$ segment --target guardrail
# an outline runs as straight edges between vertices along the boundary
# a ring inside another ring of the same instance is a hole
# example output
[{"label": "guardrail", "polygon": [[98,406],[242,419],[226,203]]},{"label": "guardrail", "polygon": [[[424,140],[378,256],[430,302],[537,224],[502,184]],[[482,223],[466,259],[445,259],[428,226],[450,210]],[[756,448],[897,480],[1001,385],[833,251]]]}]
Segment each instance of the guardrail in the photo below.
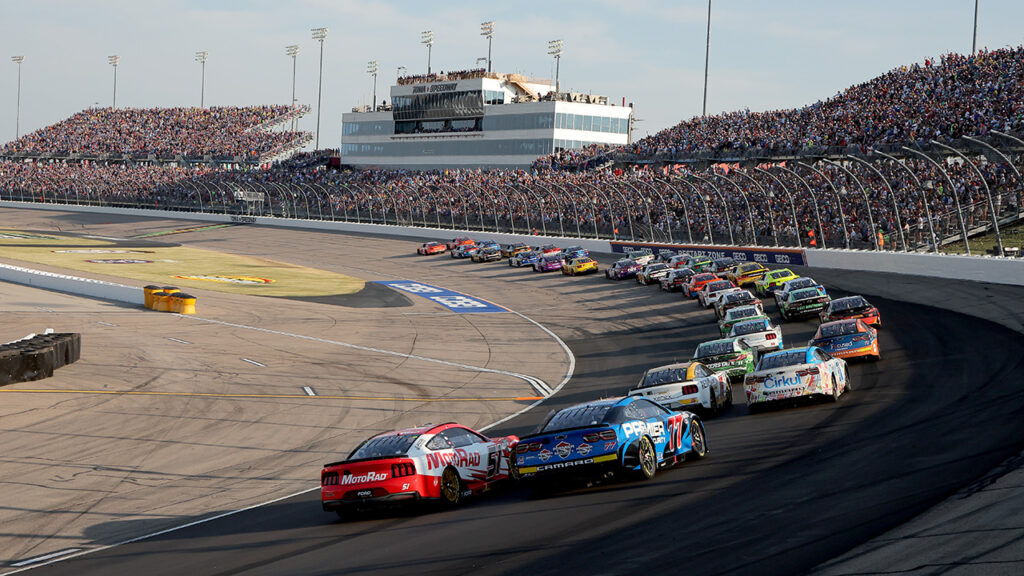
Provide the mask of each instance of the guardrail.
[{"label": "guardrail", "polygon": [[[492,239],[501,243],[522,242],[531,244],[556,243],[564,246],[577,245],[598,253],[618,253],[629,247],[663,248],[700,254],[727,256],[778,265],[799,265],[855,271],[873,271],[1024,286],[1024,260],[994,256],[976,256],[832,249],[802,249],[767,247],[650,243],[568,237],[546,236],[376,224],[254,216],[242,216],[205,213],[6,201],[0,201],[0,206],[42,210],[113,214],[212,222],[231,222],[242,224],[398,236],[424,241],[450,236],[465,236]],[[96,290],[86,295],[143,305],[142,289],[124,286],[130,293],[116,292],[118,296]],[[13,267],[0,265],[0,280],[11,274],[2,270]],[[57,286],[53,289],[75,292]],[[99,285],[108,283],[89,281]]]}]

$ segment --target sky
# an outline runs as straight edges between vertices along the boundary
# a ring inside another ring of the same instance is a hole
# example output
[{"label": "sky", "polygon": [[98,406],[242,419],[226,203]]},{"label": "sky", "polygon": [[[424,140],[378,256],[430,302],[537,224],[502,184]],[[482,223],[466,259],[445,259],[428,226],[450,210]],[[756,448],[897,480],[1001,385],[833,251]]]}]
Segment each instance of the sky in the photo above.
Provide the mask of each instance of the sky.
[{"label": "sky", "polygon": [[[433,30],[432,70],[471,69],[487,52],[487,40],[480,35],[480,22],[494,21],[493,70],[552,78],[554,65],[546,50],[549,39],[564,40],[559,79],[564,90],[606,95],[614,103],[634,103],[638,138],[701,114],[708,2],[704,0],[565,0],[491,3],[449,0],[151,1],[129,0],[0,0],[0,143],[15,139],[19,67],[9,57],[22,54],[20,125],[21,135],[52,124],[90,106],[110,106],[113,94],[113,71],[106,58],[115,54],[121,57],[117,72],[117,107],[200,106],[201,70],[194,52],[206,50],[205,105],[287,104],[291,98],[292,62],[284,46],[298,43],[296,98],[313,109],[300,123],[300,129],[316,132],[319,44],[311,38],[311,28],[325,27],[320,147],[340,146],[342,114],[372,99],[373,80],[366,72],[368,60],[378,61],[377,99],[386,98],[400,65],[412,73],[426,73],[428,51],[420,42],[421,31]],[[804,106],[899,66],[952,52],[970,53],[975,0],[714,0],[712,6],[707,113],[747,109],[756,111]],[[980,0],[977,47],[996,48],[1024,44],[1024,3],[1019,0]]]}]

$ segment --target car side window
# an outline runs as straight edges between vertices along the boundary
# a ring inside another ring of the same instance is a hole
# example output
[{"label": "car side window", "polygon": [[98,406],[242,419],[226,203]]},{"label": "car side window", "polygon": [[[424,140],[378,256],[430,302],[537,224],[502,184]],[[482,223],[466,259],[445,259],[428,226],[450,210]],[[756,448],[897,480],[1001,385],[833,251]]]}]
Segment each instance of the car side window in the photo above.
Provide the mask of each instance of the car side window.
[{"label": "car side window", "polygon": [[656,417],[662,417],[671,413],[672,412],[656,404],[645,399],[641,399],[634,403],[640,405],[640,408],[643,413],[645,419]]},{"label": "car side window", "polygon": [[644,419],[645,415],[639,406],[640,402],[639,400],[624,407],[624,414],[627,419]]},{"label": "car side window", "polygon": [[478,437],[467,430],[462,428],[452,428],[445,431],[444,433],[455,448],[460,448],[468,446],[479,441]]},{"label": "car side window", "polygon": [[444,432],[438,434],[427,443],[426,448],[429,450],[440,450],[452,448],[453,446],[447,437]]}]

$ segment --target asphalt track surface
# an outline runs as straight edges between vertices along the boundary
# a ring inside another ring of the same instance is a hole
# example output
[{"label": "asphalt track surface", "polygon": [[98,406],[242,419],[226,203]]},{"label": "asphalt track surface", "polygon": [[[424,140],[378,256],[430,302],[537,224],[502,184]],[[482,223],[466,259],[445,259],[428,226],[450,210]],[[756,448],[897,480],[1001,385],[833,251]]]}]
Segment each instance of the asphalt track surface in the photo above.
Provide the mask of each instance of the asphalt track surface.
[{"label": "asphalt track surface", "polygon": [[[850,363],[854,391],[835,404],[823,403],[749,415],[735,386],[736,407],[706,423],[711,452],[706,459],[661,472],[651,481],[606,484],[541,498],[517,486],[480,498],[457,510],[380,513],[346,521],[321,512],[316,491],[217,520],[33,570],[33,574],[534,574],[631,574],[654,570],[700,574],[792,574],[806,571],[907,520],[971,482],[1021,448],[1024,427],[1021,334],[993,323],[939,308],[871,298],[884,314],[881,363]],[[688,357],[696,343],[718,335],[711,311],[688,315],[698,304],[629,281],[613,284],[600,277],[569,279],[554,274],[529,278],[532,285],[572,287],[559,303],[570,308],[579,299],[664,301],[663,312],[630,329],[581,331],[565,321],[544,323],[565,340],[577,358],[577,372],[564,390],[539,407],[488,433],[529,433],[549,409],[625,391],[646,367]],[[472,275],[485,273],[498,281],[531,274],[499,266],[452,263]],[[813,322],[784,324],[786,344],[806,341],[814,331]],[[846,274],[814,269],[812,275],[839,294]],[[920,291],[936,281],[921,280]]]}]

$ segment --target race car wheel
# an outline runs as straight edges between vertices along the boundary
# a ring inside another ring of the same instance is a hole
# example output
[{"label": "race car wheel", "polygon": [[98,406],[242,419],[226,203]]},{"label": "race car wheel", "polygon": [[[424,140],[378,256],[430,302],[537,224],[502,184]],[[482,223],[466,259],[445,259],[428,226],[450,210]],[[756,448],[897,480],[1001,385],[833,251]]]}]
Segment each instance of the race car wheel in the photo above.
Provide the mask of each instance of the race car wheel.
[{"label": "race car wheel", "polygon": [[511,259],[508,261],[508,265],[509,267],[513,267],[513,264]]},{"label": "race car wheel", "polygon": [[443,471],[441,479],[441,499],[444,504],[450,506],[455,506],[460,503],[462,496],[462,482],[456,469],[452,467],[448,467]]},{"label": "race car wheel", "polygon": [[830,397],[830,402],[837,402],[840,395],[840,391],[837,384],[834,374],[831,379],[832,389],[832,394]]},{"label": "race car wheel", "polygon": [[845,378],[845,382],[844,393],[846,392],[850,392],[852,389],[852,384],[850,380],[848,370],[844,370]]},{"label": "race car wheel", "polygon": [[710,390],[709,393],[709,413],[713,416],[719,415],[721,411],[721,407],[717,401],[717,399],[714,390]]},{"label": "race car wheel", "polygon": [[655,448],[649,437],[645,436],[639,440],[638,453],[639,467],[640,465],[639,473],[642,479],[649,480],[655,476],[657,469],[657,458]]},{"label": "race car wheel", "polygon": [[693,419],[690,424],[691,430],[691,454],[697,459],[703,458],[707,453],[707,448],[702,425],[699,420]]}]

